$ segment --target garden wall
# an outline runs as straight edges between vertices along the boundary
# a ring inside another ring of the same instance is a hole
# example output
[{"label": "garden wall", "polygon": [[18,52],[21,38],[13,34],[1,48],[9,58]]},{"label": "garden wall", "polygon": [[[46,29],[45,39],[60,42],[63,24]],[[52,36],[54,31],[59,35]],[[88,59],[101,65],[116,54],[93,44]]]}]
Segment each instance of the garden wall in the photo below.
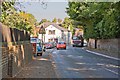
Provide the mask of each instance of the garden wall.
[{"label": "garden wall", "polygon": [[2,71],[2,78],[15,77],[13,76],[17,75],[18,72],[21,71],[22,68],[27,64],[31,62],[32,58],[32,45],[30,43],[30,34],[25,31],[18,30],[14,28],[8,28],[7,26],[3,25],[0,23],[0,34],[1,40],[0,38],[1,42],[0,40],[1,46],[0,45],[1,53],[0,51],[1,55],[0,53],[1,60],[0,64]]},{"label": "garden wall", "polygon": [[[118,55],[119,57],[120,53],[120,38],[116,39],[101,39],[97,40],[97,49],[105,51],[109,53],[110,54],[114,55]],[[88,47],[91,48],[95,48],[95,40],[93,39],[89,39],[89,42]]]}]

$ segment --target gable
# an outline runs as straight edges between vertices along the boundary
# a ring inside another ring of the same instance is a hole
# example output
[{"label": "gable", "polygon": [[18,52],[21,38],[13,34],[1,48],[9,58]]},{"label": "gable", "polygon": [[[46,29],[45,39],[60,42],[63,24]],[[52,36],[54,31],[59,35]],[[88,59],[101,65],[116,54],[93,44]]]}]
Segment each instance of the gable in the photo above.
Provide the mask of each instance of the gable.
[{"label": "gable", "polygon": [[47,30],[57,30],[61,31],[61,30],[52,25],[49,25],[49,26],[44,29]]}]

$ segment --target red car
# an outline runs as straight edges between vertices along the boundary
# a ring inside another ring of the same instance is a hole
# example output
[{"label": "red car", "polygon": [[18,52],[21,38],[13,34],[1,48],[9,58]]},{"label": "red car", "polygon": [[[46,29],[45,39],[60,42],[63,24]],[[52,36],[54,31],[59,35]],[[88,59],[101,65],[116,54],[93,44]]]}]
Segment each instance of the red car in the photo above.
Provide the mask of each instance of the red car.
[{"label": "red car", "polygon": [[56,47],[58,51],[58,49],[66,49],[66,43],[64,42],[58,42]]},{"label": "red car", "polygon": [[51,42],[47,42],[49,43],[45,43],[45,48],[48,49],[54,48],[54,44]]}]

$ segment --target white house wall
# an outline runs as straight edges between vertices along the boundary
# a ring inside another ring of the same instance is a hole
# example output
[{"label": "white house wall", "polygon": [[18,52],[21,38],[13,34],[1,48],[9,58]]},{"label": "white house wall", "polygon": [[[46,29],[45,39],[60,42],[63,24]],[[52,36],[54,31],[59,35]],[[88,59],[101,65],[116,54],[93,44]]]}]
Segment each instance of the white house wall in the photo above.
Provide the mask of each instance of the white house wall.
[{"label": "white house wall", "polygon": [[[57,38],[58,38],[58,41],[65,41],[66,43],[70,43],[71,41],[72,33],[67,31],[62,32],[62,31],[52,25],[49,25],[49,26],[45,28],[46,33],[43,37],[43,41],[46,42],[48,42],[48,39]],[[49,35],[49,30],[55,30],[55,35]],[[39,36],[39,39],[42,39],[42,34],[39,34],[38,38]],[[63,39],[62,40],[62,38],[63,38]]]},{"label": "white house wall", "polygon": [[[48,26],[46,29],[45,27],[46,32],[45,37],[45,42],[48,42],[48,39],[55,38],[59,38],[57,39],[61,38],[61,30],[58,29],[52,25]],[[49,30],[55,30],[55,35],[49,35]]]}]

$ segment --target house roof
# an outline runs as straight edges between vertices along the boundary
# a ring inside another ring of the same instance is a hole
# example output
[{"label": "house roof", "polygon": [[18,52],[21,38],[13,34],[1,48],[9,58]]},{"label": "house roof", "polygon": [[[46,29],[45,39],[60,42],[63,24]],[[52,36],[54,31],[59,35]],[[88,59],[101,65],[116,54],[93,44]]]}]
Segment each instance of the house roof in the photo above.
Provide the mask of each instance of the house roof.
[{"label": "house roof", "polygon": [[42,27],[42,25],[45,29],[46,28],[50,25],[52,25],[58,29],[62,31],[70,31],[62,27],[55,23],[50,22],[46,22],[44,23],[43,23],[35,28],[38,29]]}]

